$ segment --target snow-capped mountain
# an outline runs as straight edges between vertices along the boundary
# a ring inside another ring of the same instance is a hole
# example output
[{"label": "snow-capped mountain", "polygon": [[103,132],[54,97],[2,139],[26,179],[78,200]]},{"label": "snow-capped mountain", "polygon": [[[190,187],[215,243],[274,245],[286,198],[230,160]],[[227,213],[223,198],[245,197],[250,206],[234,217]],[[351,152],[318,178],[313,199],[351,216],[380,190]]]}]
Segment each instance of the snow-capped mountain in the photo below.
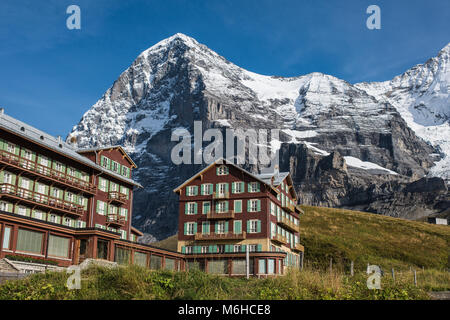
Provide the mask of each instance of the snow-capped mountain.
[{"label": "snow-capped mountain", "polygon": [[417,135],[438,148],[443,158],[431,170],[430,174],[450,179],[450,43],[439,52],[436,57],[430,59],[425,63],[414,67],[390,81],[356,84],[355,86],[366,91],[380,101],[385,101],[393,105]]},{"label": "snow-capped mountain", "polygon": [[[287,78],[260,75],[240,68],[190,37],[179,33],[143,51],[128,69],[124,71],[98,102],[90,108],[68,136],[67,141],[76,141],[79,148],[122,144],[140,166],[134,176],[145,188],[135,193],[135,224],[158,238],[172,234],[176,231],[177,204],[171,190],[201,167],[193,165],[177,166],[170,161],[170,152],[175,143],[170,141],[172,129],[183,127],[192,131],[194,120],[202,120],[203,127],[278,128],[282,130],[279,141],[282,169],[292,171],[304,203],[352,207],[358,205],[374,203],[379,195],[385,197],[396,188],[391,183],[407,183],[429,174],[444,174],[433,165],[436,159],[442,165],[449,139],[448,130],[448,87],[449,83],[448,60],[448,45],[439,55],[426,63],[427,74],[414,68],[390,82],[353,85],[347,82],[325,74],[315,73],[297,77]],[[424,102],[417,107],[424,119],[411,121],[406,115],[404,104],[413,101]],[[433,125],[436,131],[448,136],[433,140],[417,128],[419,121],[423,127]],[[377,205],[370,208],[374,212],[391,214],[393,209]],[[425,112],[429,120],[433,116],[434,122],[425,122]],[[259,169],[249,166],[250,171]]]}]

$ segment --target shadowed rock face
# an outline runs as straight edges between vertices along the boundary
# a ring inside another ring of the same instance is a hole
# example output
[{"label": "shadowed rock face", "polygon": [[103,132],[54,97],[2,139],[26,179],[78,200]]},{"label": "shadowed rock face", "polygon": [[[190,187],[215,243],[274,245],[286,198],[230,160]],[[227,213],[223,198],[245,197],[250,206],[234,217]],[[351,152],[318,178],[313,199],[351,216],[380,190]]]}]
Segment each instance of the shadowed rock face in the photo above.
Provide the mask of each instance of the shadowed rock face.
[{"label": "shadowed rock face", "polygon": [[[394,107],[387,101],[377,99],[361,86],[353,85],[331,76],[318,73],[292,78],[261,76],[240,68],[193,39],[180,33],[159,43],[140,54],[130,67],[124,71],[98,102],[90,108],[68,136],[68,142],[76,138],[79,148],[122,144],[139,166],[132,175],[145,187],[135,192],[133,224],[147,233],[147,241],[164,238],[177,232],[178,198],[172,190],[203,167],[199,165],[174,166],[170,157],[172,148],[178,143],[171,141],[171,132],[177,128],[184,128],[193,133],[193,121],[202,121],[203,129],[228,127],[245,129],[252,128],[281,129],[280,168],[291,172],[302,203],[306,204],[363,209],[378,213],[411,218],[417,217],[409,208],[428,208],[426,213],[439,210],[434,207],[444,190],[434,186],[444,182],[432,182],[433,189],[440,192],[427,192],[427,183],[423,186],[408,186],[419,190],[413,198],[407,184],[425,176],[438,158],[438,150],[417,136]],[[343,157],[353,157],[379,166],[378,169],[363,169],[350,166]],[[257,172],[259,166],[245,165],[246,170]],[[398,175],[387,174],[386,168],[395,171]],[[427,193],[427,197],[417,196]]]}]

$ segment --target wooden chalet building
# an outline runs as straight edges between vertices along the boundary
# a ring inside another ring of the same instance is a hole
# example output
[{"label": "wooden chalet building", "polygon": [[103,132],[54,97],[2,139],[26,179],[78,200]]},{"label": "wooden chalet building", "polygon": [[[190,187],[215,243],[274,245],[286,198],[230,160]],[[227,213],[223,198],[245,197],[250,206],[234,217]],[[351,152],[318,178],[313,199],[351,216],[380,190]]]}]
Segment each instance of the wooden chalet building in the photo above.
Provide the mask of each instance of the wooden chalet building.
[{"label": "wooden chalet building", "polygon": [[261,276],[283,274],[285,267],[299,268],[302,263],[304,249],[300,243],[299,232],[299,218],[302,211],[297,204],[298,199],[289,172],[274,172],[270,174],[255,175],[225,160],[221,159],[197,173],[174,190],[179,196],[179,212],[178,251],[185,255],[187,269],[198,268],[210,273],[233,275],[246,275],[246,249],[250,251],[250,274]]},{"label": "wooden chalet building", "polygon": [[87,258],[103,259],[117,262],[121,264],[132,263],[156,269],[163,268],[174,270],[184,270],[184,254],[137,243],[137,237],[143,234],[131,226],[132,216],[133,189],[141,186],[132,179],[132,170],[137,167],[124,150],[119,146],[82,150],[74,148],[58,138],[49,135],[7,115],[0,108],[0,259],[10,256],[20,256],[57,262],[59,266],[67,266],[80,263]]}]

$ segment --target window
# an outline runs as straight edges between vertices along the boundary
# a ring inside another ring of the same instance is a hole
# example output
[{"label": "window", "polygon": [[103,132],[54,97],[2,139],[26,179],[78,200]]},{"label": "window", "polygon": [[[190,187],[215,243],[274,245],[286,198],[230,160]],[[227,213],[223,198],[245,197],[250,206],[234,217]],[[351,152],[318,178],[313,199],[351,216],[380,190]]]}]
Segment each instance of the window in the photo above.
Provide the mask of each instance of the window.
[{"label": "window", "polygon": [[101,178],[99,178],[99,189],[104,192],[107,192],[108,190],[108,180]]},{"label": "window", "polygon": [[7,184],[12,184],[12,175],[8,172],[4,172],[4,175],[3,182]]},{"label": "window", "polygon": [[67,226],[71,226],[71,219],[66,217],[64,219],[64,223],[63,224]]},{"label": "window", "polygon": [[266,272],[266,263],[265,259],[259,259],[258,262],[258,273],[261,274],[265,274]]},{"label": "window", "polygon": [[1,203],[0,201],[0,210],[3,211],[8,211],[9,208],[8,203],[2,201]]},{"label": "window", "polygon": [[192,254],[193,252],[193,247],[191,246],[186,246],[185,249],[185,253],[188,254]]},{"label": "window", "polygon": [[186,203],[185,213],[188,215],[192,215],[197,214],[197,203],[193,202],[189,202],[191,203]]},{"label": "window", "polygon": [[186,195],[189,196],[196,196],[198,193],[198,186],[187,186],[186,189]]},{"label": "window", "polygon": [[64,170],[64,168],[62,164],[58,162],[55,162],[55,169],[60,172],[63,172]]},{"label": "window", "polygon": [[208,246],[202,246],[201,249],[201,253],[208,253]]},{"label": "window", "polygon": [[33,153],[31,151],[27,150],[23,150],[23,158],[27,159],[28,160],[32,160],[33,156]]},{"label": "window", "polygon": [[256,212],[260,211],[260,200],[258,199],[254,199],[252,200],[248,200],[248,211],[251,212]]},{"label": "window", "polygon": [[15,153],[15,146],[13,144],[7,143],[7,151],[10,153]]},{"label": "window", "polygon": [[27,208],[23,206],[18,206],[17,213],[17,214],[25,216],[27,215]]},{"label": "window", "polygon": [[41,156],[40,157],[40,164],[46,167],[50,166],[49,165],[49,159],[47,157]]},{"label": "window", "polygon": [[55,188],[53,188],[52,191],[52,196],[55,198],[60,198],[60,190]]},{"label": "window", "polygon": [[185,235],[194,235],[196,232],[196,223],[192,222],[188,222],[186,223],[185,224]]},{"label": "window", "polygon": [[27,252],[31,253],[42,254],[43,233],[24,229],[19,229],[18,233],[17,244],[17,251]]},{"label": "window", "polygon": [[69,247],[70,239],[68,238],[51,235],[49,236],[48,251],[48,255],[58,257],[68,258],[69,256]]},{"label": "window", "polygon": [[46,194],[46,186],[42,184],[38,183],[37,190],[38,193],[42,194]]},{"label": "window", "polygon": [[144,267],[146,267],[147,261],[147,254],[145,253],[135,251],[134,254],[134,264],[137,265]]},{"label": "window", "polygon": [[228,208],[228,202],[226,201],[221,201],[217,203],[217,211],[218,213],[222,213],[227,212]]},{"label": "window", "polygon": [[21,188],[23,188],[29,190],[30,186],[30,180],[26,179],[27,178],[22,178],[21,181]]},{"label": "window", "polygon": [[204,195],[211,195],[213,192],[213,184],[209,184],[209,183],[207,184],[202,184],[201,187],[201,194]]},{"label": "window", "polygon": [[216,233],[219,234],[224,234],[226,232],[225,228],[226,222],[224,221],[220,221],[216,223]]},{"label": "window", "polygon": [[112,169],[114,172],[118,172],[119,168],[119,164],[117,162],[113,161],[112,162]]},{"label": "window", "polygon": [[203,209],[202,213],[205,214],[206,214],[210,213],[211,209],[211,203],[209,202],[203,202]]},{"label": "window", "polygon": [[128,177],[128,168],[124,166],[122,166],[122,175],[126,177]]},{"label": "window", "polygon": [[274,216],[276,216],[276,207],[275,203],[271,201],[270,204],[270,213]]},{"label": "window", "polygon": [[210,232],[210,223],[208,221],[204,221],[203,223],[202,221],[202,233],[205,234],[209,234]]},{"label": "window", "polygon": [[49,222],[56,223],[56,216],[52,214],[49,216]]},{"label": "window", "polygon": [[242,232],[242,221],[240,220],[235,220],[233,221],[234,225],[233,230],[234,234],[241,234]]},{"label": "window", "polygon": [[222,244],[218,244],[220,245],[217,245],[217,252],[220,253],[225,253],[226,249],[226,246]]},{"label": "window", "polygon": [[267,269],[268,274],[274,274],[275,272],[275,259],[268,259],[268,271]]},{"label": "window", "polygon": [[67,192],[66,197],[67,201],[72,202],[74,202],[74,194],[70,192]]},{"label": "window", "polygon": [[234,253],[239,252],[241,251],[241,245],[234,245],[233,248],[233,252],[236,252]]},{"label": "window", "polygon": [[222,165],[218,167],[217,170],[217,175],[227,175],[229,171],[228,172],[228,167],[224,165]]},{"label": "window", "polygon": [[69,167],[67,170],[67,174],[73,177],[75,177],[76,173],[75,175],[75,170],[73,168]]},{"label": "window", "polygon": [[102,201],[97,200],[97,213],[101,215],[105,215],[106,213],[106,203]]},{"label": "window", "polygon": [[249,185],[249,192],[256,193],[254,192],[258,192],[260,191],[259,184],[258,182],[251,182]]},{"label": "window", "polygon": [[115,260],[118,264],[123,265],[131,264],[130,263],[130,250],[119,247],[116,246],[115,251]]},{"label": "window", "polygon": [[37,219],[43,219],[44,213],[42,211],[36,210],[34,213],[34,217]]},{"label": "window", "polygon": [[248,245],[249,249],[249,252],[257,252],[258,246],[257,244],[250,244],[252,245]]},{"label": "window", "polygon": [[260,220],[250,220],[246,223],[248,223],[248,232],[251,233],[256,233],[260,232]]},{"label": "window", "polygon": [[158,270],[161,269],[162,263],[162,258],[161,256],[157,256],[152,254],[150,258],[150,269],[154,270]]},{"label": "window", "polygon": [[2,248],[7,250],[10,249],[10,244],[11,234],[12,228],[8,226],[5,226],[3,230],[4,231],[3,236],[3,243]]},{"label": "window", "polygon": [[226,194],[228,191],[228,184],[226,183],[219,183],[217,186],[217,192],[221,195],[226,195]]},{"label": "window", "polygon": [[105,157],[102,157],[102,161],[101,165],[105,168],[108,168],[108,161],[109,159]]},{"label": "window", "polygon": [[232,185],[232,193],[243,193],[244,191],[244,182],[233,182]]}]

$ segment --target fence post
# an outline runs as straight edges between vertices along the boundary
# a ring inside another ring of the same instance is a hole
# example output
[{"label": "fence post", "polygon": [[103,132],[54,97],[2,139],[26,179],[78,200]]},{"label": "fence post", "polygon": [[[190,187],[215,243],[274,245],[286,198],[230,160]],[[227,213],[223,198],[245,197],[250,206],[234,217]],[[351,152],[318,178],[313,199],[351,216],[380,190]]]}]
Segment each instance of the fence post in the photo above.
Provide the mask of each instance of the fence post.
[{"label": "fence post", "polygon": [[414,270],[414,285],[417,286],[417,281],[416,270]]},{"label": "fence post", "polygon": [[392,277],[394,282],[395,282],[395,273],[394,268],[391,268]]},{"label": "fence post", "polygon": [[351,277],[355,276],[354,275],[354,263],[355,262],[351,261],[350,270]]}]

